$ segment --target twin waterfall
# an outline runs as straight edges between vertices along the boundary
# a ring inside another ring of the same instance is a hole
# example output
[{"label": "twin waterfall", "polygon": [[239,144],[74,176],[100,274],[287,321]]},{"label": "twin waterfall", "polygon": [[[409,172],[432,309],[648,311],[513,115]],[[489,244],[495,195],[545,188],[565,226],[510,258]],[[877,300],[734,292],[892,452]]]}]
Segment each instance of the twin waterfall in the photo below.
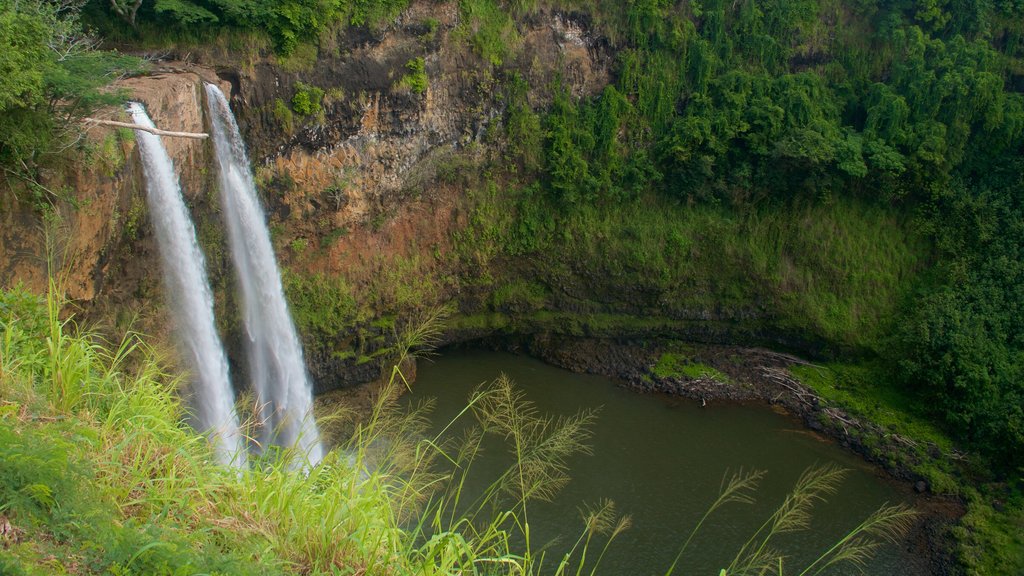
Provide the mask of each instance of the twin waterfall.
[{"label": "twin waterfall", "polygon": [[[229,246],[238,280],[251,384],[258,408],[258,448],[263,449],[273,444],[296,450],[306,466],[315,466],[324,456],[313,414],[311,387],[305,370],[301,346],[284,298],[284,294],[265,219],[256,194],[243,140],[224,94],[214,85],[205,85],[214,145],[219,171],[220,195],[228,233]],[[214,325],[213,304],[202,255],[169,158],[158,136],[136,130],[147,180],[147,196],[163,263],[165,283],[180,342],[194,371],[197,429],[209,431],[218,461],[243,468],[247,462],[245,445],[239,429],[225,355]],[[128,109],[137,125],[153,126],[141,105],[132,103]]]},{"label": "twin waterfall", "polygon": [[207,101],[210,112],[214,147],[219,167],[219,180],[223,210],[229,233],[229,245],[240,284],[252,385],[260,406],[260,419],[263,423],[260,441],[264,446],[273,441],[287,447],[294,446],[315,466],[322,459],[323,453],[312,412],[311,386],[306,375],[301,346],[288,310],[264,214],[258,200],[243,140],[226,98],[216,85],[206,84]]}]

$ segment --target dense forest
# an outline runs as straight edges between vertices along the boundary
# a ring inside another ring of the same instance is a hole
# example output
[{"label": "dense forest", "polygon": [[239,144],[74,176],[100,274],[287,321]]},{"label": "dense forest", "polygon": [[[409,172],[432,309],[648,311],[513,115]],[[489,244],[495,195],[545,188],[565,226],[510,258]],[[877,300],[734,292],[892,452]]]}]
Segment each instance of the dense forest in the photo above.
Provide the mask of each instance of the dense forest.
[{"label": "dense forest", "polygon": [[[770,304],[777,321],[828,343],[827,358],[870,366],[869,375],[905,397],[958,441],[983,457],[992,479],[1019,487],[1024,449],[1024,4],[1021,0],[708,0],[680,2],[669,0],[460,0],[461,33],[471,51],[487,62],[499,84],[504,113],[490,132],[505,151],[490,173],[516,211],[499,241],[506,257],[525,259],[566,246],[563,234],[570,220],[592,227],[605,216],[653,205],[724,218],[719,229],[729,234],[728,221],[807,209],[832,210],[839,222],[855,210],[861,220],[893,218],[909,240],[907,252],[853,253],[878,275],[860,278],[843,262],[829,263],[835,274],[818,291],[828,294]],[[42,185],[40,177],[75,145],[70,122],[123,97],[101,89],[113,79],[145,68],[138,49],[209,41],[226,32],[263,34],[276,54],[289,55],[328,33],[348,27],[384,28],[408,6],[408,0],[90,0],[86,1],[0,0],[0,161],[9,194],[44,211],[67,195]],[[549,106],[531,106],[527,82],[512,66],[520,20],[546,9],[583,14],[614,56],[613,79],[597,97],[579,99],[557,82]],[[723,268],[721,293],[752,302],[758,277]],[[805,259],[817,258],[815,245],[797,251]],[[782,273],[773,268],[760,271],[775,282]],[[423,74],[423,59],[409,70]],[[296,111],[313,105],[291,102]]]}]

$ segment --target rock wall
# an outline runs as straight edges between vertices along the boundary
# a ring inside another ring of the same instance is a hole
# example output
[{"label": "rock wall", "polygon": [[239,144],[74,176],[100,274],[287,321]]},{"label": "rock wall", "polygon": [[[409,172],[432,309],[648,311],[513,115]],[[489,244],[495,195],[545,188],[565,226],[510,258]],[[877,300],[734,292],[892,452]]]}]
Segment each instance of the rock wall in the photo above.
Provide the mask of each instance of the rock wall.
[{"label": "rock wall", "polygon": [[[609,81],[610,49],[606,40],[591,38],[584,18],[552,13],[521,22],[516,57],[498,67],[476,54],[458,33],[461,22],[457,2],[414,2],[395,24],[379,31],[352,26],[321,42],[317,58],[301,70],[268,58],[225,66],[221,55],[205,57],[218,60],[217,74],[232,85],[231,99],[260,176],[268,192],[265,199],[274,221],[282,223],[282,246],[297,240],[310,242],[341,228],[349,232],[325,254],[302,258],[307,268],[329,272],[352,271],[366,256],[391,251],[406,252],[415,240],[421,247],[445,242],[457,218],[456,197],[465,190],[450,190],[437,178],[454,155],[488,155],[496,151],[486,138],[488,127],[502,116],[505,104],[500,79],[520,74],[531,87],[529,102],[540,109],[551,101],[552,84],[559,78],[576,98],[598,94]],[[314,86],[325,91],[322,114],[302,117],[284,112],[301,85]],[[402,85],[410,60],[423,58],[428,83],[421,95]]]},{"label": "rock wall", "polygon": [[[66,151],[61,161],[44,174],[43,185],[51,189],[66,191],[69,201],[59,202],[46,215],[31,207],[17,204],[9,193],[2,196],[7,203],[0,212],[5,224],[0,235],[0,282],[7,287],[20,283],[35,291],[44,291],[50,272],[61,278],[68,297],[82,305],[93,305],[109,299],[123,300],[123,295],[154,279],[156,253],[149,232],[143,175],[133,136],[126,130],[88,124],[70,128],[82,132],[77,147]],[[201,96],[201,77],[216,81],[216,77],[199,68],[157,69],[152,75],[122,80],[116,87],[127,90],[133,99],[143,102],[158,128],[176,131],[205,132]],[[193,205],[210,193],[208,169],[212,156],[203,140],[165,137],[164,142],[175,165],[186,199]],[[102,119],[129,120],[122,109],[108,109],[94,116]]]},{"label": "rock wall", "polygon": [[[452,160],[496,155],[501,144],[487,140],[487,131],[505,112],[500,80],[519,74],[531,85],[530,103],[541,108],[551,101],[551,85],[557,77],[576,98],[596,94],[608,83],[611,57],[607,42],[592,36],[585,18],[555,13],[536,15],[518,25],[515,55],[500,65],[482,58],[458,32],[462,20],[457,2],[416,1],[396,22],[381,29],[349,27],[321,40],[315,58],[280,60],[268,52],[225,52],[215,46],[155,64],[150,74],[117,83],[145,105],[158,128],[177,131],[206,132],[202,81],[218,82],[229,96],[255,165],[257,180],[281,264],[297,273],[343,274],[352,281],[369,280],[385,272],[394,257],[412,257],[447,248],[453,229],[464,222],[463,189],[458,179],[440,173],[470,169],[475,165]],[[0,281],[5,287],[20,283],[42,292],[50,274],[60,269],[65,291],[88,316],[136,328],[156,337],[169,337],[170,324],[163,313],[159,258],[149,224],[141,165],[131,136],[103,126],[82,126],[84,146],[45,178],[48,186],[70,188],[72,200],[55,208],[60,218],[45,217],[10,200],[0,210]],[[241,356],[230,263],[220,220],[211,146],[204,140],[164,138],[194,220],[216,296],[218,320],[233,359]],[[320,390],[371,379],[379,371],[375,365],[338,360],[332,348],[313,341],[307,357]],[[321,112],[304,117],[293,111],[292,99],[304,84],[325,91]],[[428,86],[419,94],[402,81],[415,58],[423,58]],[[393,337],[387,330],[374,328],[376,347]],[[111,109],[96,117],[127,120],[123,110]]]}]

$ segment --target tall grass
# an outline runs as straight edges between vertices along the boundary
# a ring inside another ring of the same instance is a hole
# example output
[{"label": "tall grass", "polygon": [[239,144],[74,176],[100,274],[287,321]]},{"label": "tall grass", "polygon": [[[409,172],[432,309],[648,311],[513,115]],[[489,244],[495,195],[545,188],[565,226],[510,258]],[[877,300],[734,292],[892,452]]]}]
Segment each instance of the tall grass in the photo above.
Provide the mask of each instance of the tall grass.
[{"label": "tall grass", "polygon": [[[398,368],[379,392],[373,413],[315,469],[296,470],[287,451],[255,460],[253,468],[242,471],[218,466],[207,441],[186,425],[187,413],[177,392],[181,381],[140,337],[132,333],[113,343],[77,326],[55,289],[45,299],[18,290],[0,293],[0,570],[5,574],[467,574],[595,574],[608,547],[630,524],[608,501],[582,510],[579,533],[570,549],[547,563],[546,551],[530,540],[529,502],[552,498],[567,479],[566,457],[585,449],[593,413],[560,420],[544,417],[503,377],[475,392],[458,418],[473,422],[461,435],[452,433],[455,423],[438,435],[426,435],[425,407],[400,408],[393,398],[407,384]],[[758,561],[775,559],[767,553],[769,538],[804,520],[804,503],[815,499],[839,472],[819,469],[800,482],[793,495],[738,554],[737,574]],[[871,535],[890,535],[907,513],[904,509],[882,509],[805,570],[812,574],[836,561],[858,561],[871,550]],[[512,462],[480,495],[471,498],[463,490],[485,436],[503,438]],[[747,501],[758,473],[729,481],[708,515],[724,504]],[[430,316],[424,327],[403,337],[408,348],[429,342],[442,313]],[[597,535],[606,536],[598,550]]]}]

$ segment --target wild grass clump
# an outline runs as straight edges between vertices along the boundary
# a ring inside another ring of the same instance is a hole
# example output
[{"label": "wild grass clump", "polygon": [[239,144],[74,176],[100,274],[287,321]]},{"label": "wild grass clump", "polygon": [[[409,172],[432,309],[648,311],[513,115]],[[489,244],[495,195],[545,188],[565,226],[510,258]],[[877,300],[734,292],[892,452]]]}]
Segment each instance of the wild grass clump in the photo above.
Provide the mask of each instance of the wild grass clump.
[{"label": "wild grass clump", "polygon": [[[433,461],[440,456],[463,462],[468,452],[448,454],[440,439],[426,439],[423,409],[403,410],[393,401],[404,380],[397,369],[380,393],[371,418],[354,426],[354,433],[312,470],[297,472],[287,451],[263,457],[248,471],[219,467],[206,440],[189,428],[177,390],[181,379],[169,375],[159,354],[134,333],[112,344],[96,333],[78,328],[55,289],[44,299],[20,290],[3,293],[0,302],[0,523],[4,528],[0,564],[6,573],[229,574],[443,573],[490,564],[519,572],[528,556],[511,554],[509,535],[519,521],[514,512],[501,513],[494,522],[482,518],[495,507],[497,495],[516,494],[515,505],[525,512],[525,500],[550,495],[564,480],[564,454],[580,444],[584,420],[562,424],[518,414],[515,427],[503,430],[519,439],[517,468],[496,481],[492,494],[476,502],[480,520],[453,513],[460,487],[441,488],[452,475],[439,472]],[[508,380],[481,392],[466,415],[485,407],[490,428],[519,407]],[[409,349],[429,344],[443,309],[401,339]]]},{"label": "wild grass clump", "polygon": [[11,525],[3,562],[27,574],[42,573],[187,574],[198,573],[248,574],[323,573],[371,564],[388,566],[403,560],[404,533],[399,527],[389,501],[394,482],[387,469],[367,475],[342,452],[334,452],[323,465],[303,475],[288,465],[288,453],[262,460],[259,467],[241,473],[217,465],[208,443],[185,424],[185,413],[177,393],[180,378],[169,376],[158,353],[132,333],[114,345],[73,323],[55,290],[45,300],[17,290],[0,297],[0,438],[4,438],[0,468],[0,523]]}]

